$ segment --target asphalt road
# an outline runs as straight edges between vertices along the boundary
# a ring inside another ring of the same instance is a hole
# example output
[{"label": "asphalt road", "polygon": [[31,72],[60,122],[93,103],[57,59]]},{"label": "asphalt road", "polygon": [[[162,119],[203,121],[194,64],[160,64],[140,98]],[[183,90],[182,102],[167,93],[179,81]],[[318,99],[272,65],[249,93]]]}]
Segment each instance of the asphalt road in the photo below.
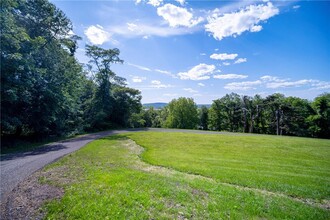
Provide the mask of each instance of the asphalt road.
[{"label": "asphalt road", "polygon": [[79,149],[84,146],[88,143],[96,139],[111,135],[130,132],[145,131],[174,132],[201,133],[199,134],[220,134],[221,132],[204,131],[196,130],[167,129],[156,128],[150,128],[146,129],[138,129],[116,130],[108,131],[85,135],[81,137],[73,138],[68,140],[57,142],[51,143],[32,151],[23,153],[9,154],[1,156],[0,167],[0,201],[2,202],[5,198],[8,193],[13,190],[18,183],[22,181],[30,175],[36,171],[42,168],[46,165],[53,162],[63,156]]},{"label": "asphalt road", "polygon": [[10,191],[14,189],[17,184],[22,181],[30,175],[36,171],[42,168],[46,165],[60,158],[65,155],[77,150],[84,146],[88,143],[96,139],[115,134],[130,132],[142,131],[146,129],[129,129],[127,130],[116,130],[108,131],[85,135],[81,137],[74,138],[63,141],[51,143],[37,149],[29,152],[9,154],[1,156],[0,167],[0,201],[2,202]]}]

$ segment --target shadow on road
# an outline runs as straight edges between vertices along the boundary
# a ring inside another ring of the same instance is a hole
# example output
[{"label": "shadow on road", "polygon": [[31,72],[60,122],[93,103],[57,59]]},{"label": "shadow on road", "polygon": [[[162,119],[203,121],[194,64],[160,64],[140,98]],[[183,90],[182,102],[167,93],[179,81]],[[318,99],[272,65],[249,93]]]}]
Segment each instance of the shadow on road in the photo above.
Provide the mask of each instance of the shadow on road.
[{"label": "shadow on road", "polygon": [[3,161],[13,160],[30,156],[38,155],[47,153],[53,151],[58,151],[60,150],[69,148],[67,144],[70,143],[72,148],[72,146],[76,143],[80,145],[79,142],[86,142],[82,145],[84,145],[90,141],[104,137],[110,135],[121,133],[136,131],[145,131],[150,130],[147,128],[137,128],[133,129],[119,130],[114,131],[112,130],[89,134],[83,136],[70,139],[57,142],[52,144],[48,144],[37,148],[31,151],[25,152],[14,153],[6,154],[0,156],[0,160]]},{"label": "shadow on road", "polygon": [[31,156],[43,154],[53,151],[57,151],[68,148],[65,145],[61,144],[53,144],[49,145],[43,146],[32,151],[19,153],[15,153],[11,154],[1,155],[1,161],[3,161],[12,160],[29,156]]}]

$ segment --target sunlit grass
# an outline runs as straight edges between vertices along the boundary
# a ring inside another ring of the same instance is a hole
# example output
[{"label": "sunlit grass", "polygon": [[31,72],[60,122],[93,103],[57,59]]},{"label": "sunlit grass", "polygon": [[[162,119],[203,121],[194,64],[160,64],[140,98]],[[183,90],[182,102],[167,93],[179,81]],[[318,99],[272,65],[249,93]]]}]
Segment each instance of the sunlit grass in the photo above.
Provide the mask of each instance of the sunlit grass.
[{"label": "sunlit grass", "polygon": [[[53,201],[46,206],[49,219],[185,219],[252,219],[329,219],[330,215],[329,211],[289,198],[223,184],[217,176],[207,175],[213,178],[207,178],[186,173],[186,172],[195,173],[194,167],[203,164],[205,173],[209,169],[206,165],[213,161],[211,157],[206,156],[217,151],[208,149],[206,142],[216,137],[202,137],[204,145],[200,147],[205,148],[203,152],[194,152],[193,142],[199,137],[194,135],[149,133],[127,134],[145,146],[149,149],[142,155],[145,160],[165,166],[173,167],[177,166],[182,172],[151,165],[140,160],[140,153],[144,150],[123,135],[119,136],[113,136],[95,141],[78,151],[65,157],[54,164],[50,165],[45,169],[54,171],[52,176],[47,180],[64,187],[65,191],[64,197],[59,201]],[[181,157],[180,155],[191,155],[202,160],[203,156],[211,159],[199,162],[178,166],[190,156]],[[181,154],[179,149],[172,153],[169,150],[181,145],[187,145],[186,149],[179,147],[186,152]],[[157,138],[161,138],[156,146],[152,145]],[[165,140],[177,139],[170,143]],[[161,150],[164,146],[169,148]],[[230,155],[229,149],[226,154]],[[164,162],[170,160],[169,164]]]},{"label": "sunlit grass", "polygon": [[264,135],[255,135],[251,136],[243,135],[212,135],[198,134],[149,132],[147,133],[136,133],[126,135],[147,149],[143,155],[142,158],[149,163],[173,168],[185,172],[194,173],[213,178],[219,181],[238,185],[284,193],[291,196],[318,199],[330,199],[330,141],[318,139],[289,137],[280,137]]}]

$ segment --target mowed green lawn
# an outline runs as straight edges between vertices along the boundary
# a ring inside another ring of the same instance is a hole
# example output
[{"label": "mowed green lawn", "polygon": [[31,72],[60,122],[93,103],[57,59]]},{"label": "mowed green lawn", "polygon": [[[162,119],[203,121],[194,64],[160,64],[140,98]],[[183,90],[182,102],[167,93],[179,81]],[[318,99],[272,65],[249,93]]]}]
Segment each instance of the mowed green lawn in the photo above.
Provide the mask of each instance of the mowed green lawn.
[{"label": "mowed green lawn", "polygon": [[40,177],[40,181],[65,188],[65,193],[62,199],[50,202],[45,207],[48,212],[46,218],[53,219],[240,219],[330,219],[330,211],[325,208],[329,205],[330,163],[330,140],[324,140],[256,135],[214,135],[179,133],[140,132],[113,136],[95,141],[78,151],[65,157],[46,168],[45,173],[51,174]]},{"label": "mowed green lawn", "polygon": [[298,197],[318,199],[330,199],[330,141],[317,139],[289,137],[282,137],[263,135],[213,135],[178,133],[137,133],[126,135],[147,150],[142,155],[143,159],[150,164],[168,167],[185,172],[197,174],[213,178],[217,181],[255,188],[264,189],[275,192],[281,192],[291,196]]}]

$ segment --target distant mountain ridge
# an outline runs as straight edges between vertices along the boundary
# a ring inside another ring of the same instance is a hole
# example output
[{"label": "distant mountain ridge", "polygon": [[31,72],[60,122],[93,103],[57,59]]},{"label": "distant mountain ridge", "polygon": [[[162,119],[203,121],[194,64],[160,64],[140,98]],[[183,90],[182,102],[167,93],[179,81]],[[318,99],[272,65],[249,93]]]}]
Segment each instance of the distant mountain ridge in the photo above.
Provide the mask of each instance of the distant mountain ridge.
[{"label": "distant mountain ridge", "polygon": [[[148,108],[153,107],[155,109],[159,109],[163,108],[169,104],[167,103],[160,102],[157,102],[153,103],[147,103],[143,104],[143,107]],[[207,106],[205,107],[209,108],[211,107],[211,104],[197,104],[197,107],[200,108],[203,106]]]}]

